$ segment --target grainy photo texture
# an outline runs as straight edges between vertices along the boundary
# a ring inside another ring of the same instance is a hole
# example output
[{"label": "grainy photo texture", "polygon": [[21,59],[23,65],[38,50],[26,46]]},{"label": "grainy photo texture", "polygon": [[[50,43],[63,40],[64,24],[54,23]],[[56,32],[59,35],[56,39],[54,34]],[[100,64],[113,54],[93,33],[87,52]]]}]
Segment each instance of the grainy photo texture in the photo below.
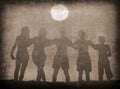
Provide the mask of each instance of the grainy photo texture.
[{"label": "grainy photo texture", "polygon": [[108,0],[106,3],[104,0],[91,0],[89,1],[85,0],[69,1],[71,2],[59,0],[41,1],[25,1],[17,2],[12,3],[12,1],[7,1],[2,3],[1,10],[1,39],[1,70],[0,79],[13,82],[30,82],[28,81],[38,82],[61,83],[67,84],[68,83],[73,83],[77,84],[78,83],[99,82],[101,83],[106,81],[107,82],[115,81],[119,80],[119,60],[118,62],[119,54],[119,49],[118,45],[119,35],[118,12],[117,1]]}]

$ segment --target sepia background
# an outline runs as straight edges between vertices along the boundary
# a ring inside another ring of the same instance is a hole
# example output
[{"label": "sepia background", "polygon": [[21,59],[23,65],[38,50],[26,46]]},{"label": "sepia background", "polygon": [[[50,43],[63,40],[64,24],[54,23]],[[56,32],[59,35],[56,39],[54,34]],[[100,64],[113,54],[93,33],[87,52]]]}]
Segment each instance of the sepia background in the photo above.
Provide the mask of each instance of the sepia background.
[{"label": "sepia background", "polygon": [[[114,75],[114,79],[116,79],[118,75],[117,74],[115,70],[116,70],[116,52],[115,48],[116,28],[116,11],[114,5],[109,3],[94,3],[90,2],[92,3],[81,3],[63,4],[68,8],[69,12],[69,15],[67,19],[63,21],[59,22],[54,20],[51,16],[50,12],[51,8],[56,4],[54,3],[44,3],[38,4],[34,3],[28,4],[8,5],[6,5],[6,8],[3,14],[4,18],[3,23],[5,24],[4,25],[3,42],[4,47],[3,50],[5,64],[4,64],[7,70],[6,71],[6,79],[13,79],[15,67],[15,61],[11,59],[10,55],[11,49],[17,36],[19,35],[23,26],[28,26],[30,29],[30,37],[33,38],[33,37],[38,35],[38,33],[41,28],[45,28],[47,31],[47,37],[48,39],[52,39],[59,38],[60,35],[59,32],[60,29],[63,28],[67,31],[67,35],[70,40],[71,38],[72,42],[75,42],[78,38],[78,32],[79,30],[83,30],[87,33],[86,39],[90,40],[95,43],[98,43],[98,37],[102,35],[103,36],[105,36],[106,42],[106,44],[109,44],[111,49],[112,57],[110,58],[110,62],[113,75]],[[50,46],[45,48],[45,50],[47,57],[45,67],[45,72],[47,81],[52,81],[53,68],[52,67],[53,60],[57,50],[55,45],[54,44]],[[78,50],[76,50],[70,47],[68,47],[68,52],[70,67],[69,71],[70,73],[71,81],[77,81],[78,73],[76,70],[76,62],[78,55]],[[31,57],[33,49],[33,45],[31,45],[28,49],[30,58],[25,74],[24,80],[35,80],[37,75],[37,69],[33,62]],[[90,47],[89,46],[89,51],[92,63],[92,71],[90,75],[91,80],[98,80],[98,52]],[[58,76],[58,81],[65,81],[64,75],[62,70],[60,70]],[[84,73],[83,78],[85,81],[85,75]],[[104,79],[106,79],[106,77],[104,74]]]}]

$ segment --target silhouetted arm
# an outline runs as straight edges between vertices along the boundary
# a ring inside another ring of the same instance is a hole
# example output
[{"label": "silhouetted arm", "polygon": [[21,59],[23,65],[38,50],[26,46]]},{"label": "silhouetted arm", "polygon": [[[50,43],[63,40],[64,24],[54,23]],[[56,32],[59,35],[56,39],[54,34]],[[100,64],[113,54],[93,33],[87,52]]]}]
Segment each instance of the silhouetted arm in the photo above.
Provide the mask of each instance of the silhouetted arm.
[{"label": "silhouetted arm", "polygon": [[67,42],[68,46],[74,47],[74,45],[70,39],[69,38]]},{"label": "silhouetted arm", "polygon": [[89,42],[89,44],[92,48],[97,49],[99,48],[99,45],[97,44],[91,43],[93,42]]},{"label": "silhouetted arm", "polygon": [[34,37],[30,39],[29,44],[30,45],[34,44],[36,40],[36,37]]},{"label": "silhouetted arm", "polygon": [[47,39],[46,42],[46,46],[51,46],[49,45],[56,44],[57,43],[57,39],[51,40]]},{"label": "silhouetted arm", "polygon": [[111,57],[111,53],[109,45],[108,47],[108,51],[107,56]]},{"label": "silhouetted arm", "polygon": [[32,38],[28,38],[27,42],[27,46],[29,46],[33,44],[35,40],[36,37]]},{"label": "silhouetted arm", "polygon": [[13,55],[15,48],[16,50],[17,44],[17,37],[12,48],[11,53],[11,57],[14,61],[15,57]]},{"label": "silhouetted arm", "polygon": [[79,49],[79,41],[75,41],[77,42],[73,43],[72,47],[75,49]]},{"label": "silhouetted arm", "polygon": [[29,37],[27,44],[27,46],[29,46],[34,42],[34,38],[30,39]]}]

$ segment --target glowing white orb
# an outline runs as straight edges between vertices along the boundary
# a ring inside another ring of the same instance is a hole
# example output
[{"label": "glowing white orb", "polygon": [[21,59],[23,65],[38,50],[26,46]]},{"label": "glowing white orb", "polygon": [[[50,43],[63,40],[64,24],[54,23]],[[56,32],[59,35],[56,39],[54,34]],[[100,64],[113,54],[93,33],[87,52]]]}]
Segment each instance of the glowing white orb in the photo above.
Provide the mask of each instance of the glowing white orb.
[{"label": "glowing white orb", "polygon": [[69,15],[69,11],[67,7],[61,4],[57,5],[56,5],[51,8],[51,16],[54,20],[58,21],[62,21],[65,20],[68,16]]}]

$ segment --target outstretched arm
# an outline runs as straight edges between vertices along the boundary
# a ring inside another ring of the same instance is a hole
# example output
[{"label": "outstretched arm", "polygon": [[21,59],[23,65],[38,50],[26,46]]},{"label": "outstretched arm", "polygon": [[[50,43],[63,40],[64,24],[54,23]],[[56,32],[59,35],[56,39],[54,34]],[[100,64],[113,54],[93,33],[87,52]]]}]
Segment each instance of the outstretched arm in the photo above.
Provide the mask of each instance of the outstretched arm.
[{"label": "outstretched arm", "polygon": [[95,44],[89,41],[90,42],[88,42],[91,47],[95,49],[98,49],[99,45],[97,44]]},{"label": "outstretched arm", "polygon": [[72,47],[75,49],[79,49],[80,47],[80,45],[78,41],[76,41],[76,42],[72,44]]},{"label": "outstretched arm", "polygon": [[17,43],[17,39],[16,39],[12,48],[11,53],[11,57],[14,61],[15,57],[13,55],[15,48],[16,50]]},{"label": "outstretched arm", "polygon": [[74,44],[69,38],[67,42],[68,46],[69,46],[75,49],[78,49],[78,42],[77,40]]},{"label": "outstretched arm", "polygon": [[33,45],[31,44],[34,42],[34,38],[30,39],[30,37],[27,42],[27,46]]},{"label": "outstretched arm", "polygon": [[51,40],[48,39],[46,42],[46,46],[51,46],[49,45],[56,44],[57,43],[57,39]]}]

